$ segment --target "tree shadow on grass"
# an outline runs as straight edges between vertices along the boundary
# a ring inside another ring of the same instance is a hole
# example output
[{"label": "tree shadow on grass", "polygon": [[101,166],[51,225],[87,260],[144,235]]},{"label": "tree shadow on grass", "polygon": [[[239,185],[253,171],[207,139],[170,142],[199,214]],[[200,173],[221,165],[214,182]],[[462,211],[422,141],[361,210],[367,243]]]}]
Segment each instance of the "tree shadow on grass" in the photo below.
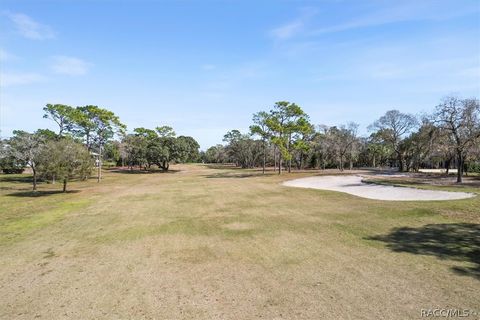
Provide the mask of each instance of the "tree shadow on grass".
[{"label": "tree shadow on grass", "polygon": [[165,171],[157,169],[146,170],[134,169],[133,170],[127,169],[109,169],[108,171],[110,172],[124,174],[172,174],[180,172],[182,170],[174,170],[170,169],[167,171]]},{"label": "tree shadow on grass", "polygon": [[452,224],[431,224],[418,228],[403,227],[393,229],[389,234],[373,236],[366,239],[385,242],[392,251],[424,255],[432,255],[442,259],[447,259],[456,261],[467,262],[472,266],[464,267],[458,266],[452,267],[452,271],[458,274],[473,277],[480,280],[480,224],[462,223],[454,223]]},{"label": "tree shadow on grass", "polygon": [[241,170],[242,168],[237,166],[234,164],[222,164],[220,163],[216,164],[208,163],[203,165],[206,166],[204,167],[211,169],[216,169],[223,170],[221,169],[228,170]]},{"label": "tree shadow on grass", "polygon": [[16,192],[8,194],[8,196],[17,197],[42,197],[49,196],[57,194],[72,194],[80,192],[79,190],[69,190],[65,193],[61,190],[49,190],[47,191],[26,191]]},{"label": "tree shadow on grass", "polygon": [[371,180],[367,179],[362,179],[362,182],[366,184],[375,185],[393,186],[406,185],[420,185],[418,186],[425,185],[429,185],[429,183],[423,181],[413,180],[397,179],[387,180],[377,179]]},{"label": "tree shadow on grass", "polygon": [[0,175],[0,182],[19,183],[32,183],[33,179],[33,176],[31,175]]},{"label": "tree shadow on grass", "polygon": [[343,184],[340,186],[345,187],[361,187],[366,185],[363,183],[353,183],[351,184]]},{"label": "tree shadow on grass", "polygon": [[266,173],[265,175],[261,173],[263,172],[257,173],[243,173],[239,174],[235,173],[222,173],[224,172],[220,173],[212,174],[208,175],[204,175],[204,177],[208,179],[225,178],[234,178],[239,179],[243,178],[256,177],[265,176],[269,175]]}]

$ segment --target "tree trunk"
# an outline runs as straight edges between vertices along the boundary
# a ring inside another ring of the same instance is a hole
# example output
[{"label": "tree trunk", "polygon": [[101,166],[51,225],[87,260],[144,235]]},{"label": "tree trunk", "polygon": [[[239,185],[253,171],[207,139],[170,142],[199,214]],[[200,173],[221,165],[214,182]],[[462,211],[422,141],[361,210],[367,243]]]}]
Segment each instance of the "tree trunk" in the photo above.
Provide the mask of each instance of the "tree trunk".
[{"label": "tree trunk", "polygon": [[31,166],[33,173],[33,191],[36,191],[37,189],[37,177],[36,170],[34,166]]},{"label": "tree trunk", "polygon": [[160,166],[163,171],[168,171],[169,169],[169,163],[167,161],[163,161],[161,165],[162,166]]},{"label": "tree trunk", "polygon": [[91,151],[90,135],[88,132],[86,135],[86,143],[88,151]]},{"label": "tree trunk", "polygon": [[398,153],[399,169],[400,172],[403,172],[405,169],[404,165],[404,161],[403,157],[401,153]]},{"label": "tree trunk", "polygon": [[274,147],[274,151],[273,149],[274,153],[274,172],[276,171],[277,167],[277,152],[275,144]]},{"label": "tree trunk", "polygon": [[266,160],[266,144],[264,140],[263,141],[263,161],[262,174],[265,174]]},{"label": "tree trunk", "polygon": [[63,181],[63,192],[65,193],[67,189],[67,181],[66,177]]},{"label": "tree trunk", "polygon": [[99,149],[99,153],[98,160],[99,160],[98,165],[98,169],[97,182],[99,183],[101,179],[101,175],[102,159],[102,148],[100,143]]},{"label": "tree trunk", "polygon": [[376,156],[374,153],[373,158],[373,162],[372,165],[373,163],[373,168],[377,167],[376,166]]},{"label": "tree trunk", "polygon": [[463,181],[463,176],[464,160],[463,155],[461,151],[457,151],[458,160],[457,179],[457,183],[462,183]]},{"label": "tree trunk", "polygon": [[289,157],[287,165],[288,167],[288,173],[292,172],[292,153],[290,149],[290,147],[292,136],[291,134],[288,135],[287,146],[287,150]]},{"label": "tree trunk", "polygon": [[278,166],[278,173],[280,176],[282,169],[282,157],[281,153],[279,153]]}]

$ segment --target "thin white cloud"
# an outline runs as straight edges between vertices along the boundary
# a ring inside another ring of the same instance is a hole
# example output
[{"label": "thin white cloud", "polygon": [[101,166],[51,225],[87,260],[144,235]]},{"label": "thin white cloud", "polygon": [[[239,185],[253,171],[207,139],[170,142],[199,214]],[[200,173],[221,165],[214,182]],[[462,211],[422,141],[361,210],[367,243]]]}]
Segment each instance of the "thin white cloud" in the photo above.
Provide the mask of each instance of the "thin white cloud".
[{"label": "thin white cloud", "polygon": [[276,38],[280,40],[284,40],[290,38],[301,30],[303,29],[304,23],[302,20],[297,20],[271,30],[271,35]]},{"label": "thin white cloud", "polygon": [[286,40],[296,35],[304,30],[305,26],[308,22],[317,12],[317,10],[310,8],[303,8],[300,16],[296,19],[283,25],[270,30],[270,35],[278,40]]},{"label": "thin white cloud", "polygon": [[0,73],[0,86],[5,87],[21,85],[27,85],[42,82],[48,78],[40,74],[36,73]]},{"label": "thin white cloud", "polygon": [[383,13],[385,14],[377,14],[354,20],[342,24],[325,27],[314,30],[309,34],[316,35],[332,33],[345,31],[360,28],[373,27],[378,26],[410,20],[416,20],[411,16],[406,16],[397,13],[395,14]]},{"label": "thin white cloud", "polygon": [[66,56],[53,56],[53,62],[51,66],[53,72],[59,74],[74,76],[85,75],[88,71],[91,66],[91,64],[79,58]]},{"label": "thin white cloud", "polygon": [[14,24],[18,32],[23,36],[29,39],[40,40],[50,39],[55,37],[55,33],[51,27],[47,25],[42,24],[36,21],[29,16],[21,13],[7,13],[7,15]]},{"label": "thin white cloud", "polygon": [[459,17],[468,14],[479,12],[479,7],[474,5],[460,8],[455,2],[426,1],[409,1],[397,2],[396,5],[375,11],[369,14],[361,16],[355,19],[338,24],[319,28],[310,32],[309,35],[318,35],[345,31],[360,28],[372,27],[401,22],[410,21],[439,20],[445,20]]}]

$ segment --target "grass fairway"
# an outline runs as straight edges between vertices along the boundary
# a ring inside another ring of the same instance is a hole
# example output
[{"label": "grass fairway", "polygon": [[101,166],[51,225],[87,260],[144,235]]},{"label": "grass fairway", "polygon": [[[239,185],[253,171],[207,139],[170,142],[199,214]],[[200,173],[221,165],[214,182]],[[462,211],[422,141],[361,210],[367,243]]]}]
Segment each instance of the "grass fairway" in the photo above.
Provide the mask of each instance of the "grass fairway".
[{"label": "grass fairway", "polygon": [[[422,308],[451,308],[480,310],[480,196],[470,199],[441,202],[393,202],[370,200],[335,192],[283,187],[281,181],[309,175],[305,173],[261,176],[261,172],[195,165],[173,166],[174,173],[106,173],[103,183],[75,182],[68,186],[77,192],[62,194],[48,191],[62,189],[59,185],[41,185],[37,195],[30,194],[27,176],[0,176],[0,319],[6,319],[255,319],[418,319]],[[480,187],[458,189],[480,194]]]}]

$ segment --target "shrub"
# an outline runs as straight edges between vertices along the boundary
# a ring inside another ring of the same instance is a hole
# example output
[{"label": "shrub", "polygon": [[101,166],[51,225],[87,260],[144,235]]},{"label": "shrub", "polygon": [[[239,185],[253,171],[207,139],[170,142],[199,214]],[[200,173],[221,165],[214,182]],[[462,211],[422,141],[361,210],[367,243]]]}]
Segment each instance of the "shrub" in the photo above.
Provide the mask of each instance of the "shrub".
[{"label": "shrub", "polygon": [[6,174],[19,174],[24,172],[25,163],[21,162],[17,160],[14,157],[10,156],[6,156],[8,157],[1,158],[0,161],[0,169]]}]

